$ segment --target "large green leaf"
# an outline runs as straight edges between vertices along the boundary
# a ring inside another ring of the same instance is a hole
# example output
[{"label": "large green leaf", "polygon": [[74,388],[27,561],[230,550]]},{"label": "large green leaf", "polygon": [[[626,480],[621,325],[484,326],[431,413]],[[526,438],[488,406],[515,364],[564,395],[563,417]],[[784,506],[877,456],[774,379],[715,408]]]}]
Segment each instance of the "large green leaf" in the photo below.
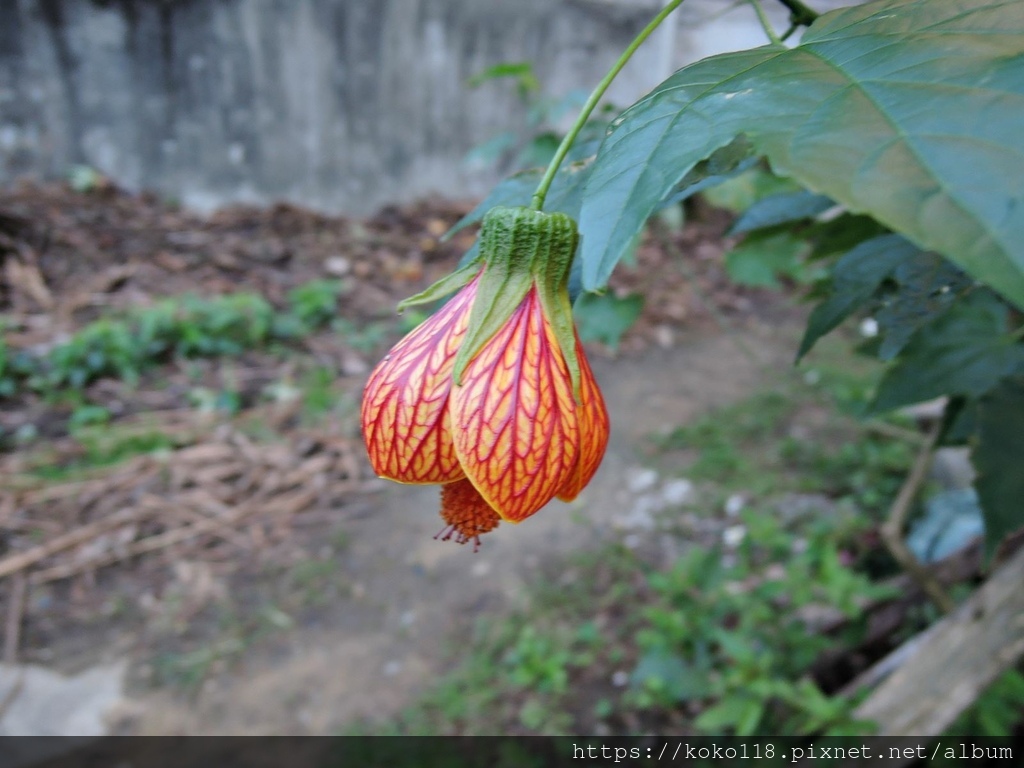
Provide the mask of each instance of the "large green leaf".
[{"label": "large green leaf", "polygon": [[611,293],[599,294],[583,293],[576,300],[573,307],[573,314],[580,340],[585,341],[599,341],[605,344],[613,351],[617,350],[621,338],[635,323],[641,314],[644,303],[643,295],[633,294],[620,298]]},{"label": "large green leaf", "polygon": [[834,329],[872,296],[884,280],[902,263],[920,253],[914,245],[898,235],[888,234],[866,240],[859,244],[837,261],[833,269],[830,295],[812,311],[797,356],[798,360],[804,356],[822,336]]},{"label": "large green leaf", "polygon": [[801,277],[802,257],[810,248],[809,244],[787,231],[780,232],[770,230],[747,237],[741,244],[727,253],[725,257],[726,270],[730,278],[739,285],[774,288],[778,286],[777,276],[782,275],[795,278]]},{"label": "large green leaf", "polygon": [[739,234],[763,228],[776,226],[813,218],[835,205],[828,197],[804,190],[803,191],[782,193],[771,195],[758,201],[745,211],[731,227],[729,234]]},{"label": "large green leaf", "polygon": [[1003,381],[999,387],[981,400],[978,410],[978,440],[972,453],[972,460],[977,472],[975,487],[978,493],[986,526],[986,550],[991,557],[1000,542],[1006,535],[1024,527],[1024,474],[1020,466],[1020,458],[1024,453],[1024,377],[1015,377]]},{"label": "large green leaf", "polygon": [[1024,4],[1018,0],[881,0],[821,15],[795,49],[774,45],[709,58],[680,70],[616,120],[596,159],[581,212],[583,280],[587,290],[600,287],[659,202],[696,163],[742,134],[771,162],[773,169],[857,212],[870,214],[923,249],[938,252],[1024,308],[1024,52]]},{"label": "large green leaf", "polygon": [[883,338],[879,348],[879,358],[886,361],[894,358],[906,345],[916,331],[949,309],[957,299],[973,289],[973,281],[960,270],[941,257],[930,253],[921,253],[911,259],[898,265],[891,275],[896,288],[885,298],[885,302],[875,315]]},{"label": "large green leaf", "polygon": [[946,395],[980,396],[992,389],[1003,377],[1024,370],[1024,347],[1007,330],[1007,307],[988,292],[975,292],[968,295],[942,315],[916,333],[893,366],[886,373],[879,385],[871,411],[877,413]]}]

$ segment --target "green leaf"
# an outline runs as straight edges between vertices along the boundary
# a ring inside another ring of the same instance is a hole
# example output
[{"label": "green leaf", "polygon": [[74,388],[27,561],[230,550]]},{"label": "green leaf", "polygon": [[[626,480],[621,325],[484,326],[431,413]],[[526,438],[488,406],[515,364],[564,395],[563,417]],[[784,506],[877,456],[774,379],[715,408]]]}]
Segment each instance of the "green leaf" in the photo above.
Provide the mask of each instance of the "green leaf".
[{"label": "green leaf", "polygon": [[[740,184],[745,193],[756,194],[758,190],[758,183],[768,179],[769,184],[776,182],[789,185],[788,180],[780,180],[765,171],[749,173],[759,159],[752,155],[753,149],[745,137],[740,136],[729,144],[713,152],[709,158],[695,165],[675,186],[666,199],[659,204],[659,209],[687,199],[697,193],[713,187],[706,195],[709,199],[716,199],[715,194],[724,197],[721,193],[727,186],[725,182],[735,181]],[[719,201],[711,203],[724,207]]]},{"label": "green leaf", "polygon": [[580,218],[584,288],[600,288],[652,211],[680,179],[698,162],[742,133],[769,159],[774,170],[854,211],[869,214],[924,249],[936,251],[1024,308],[1024,156],[1020,125],[1024,125],[1024,3],[1007,0],[881,0],[824,14],[807,31],[800,45],[791,49],[776,45],[712,57],[680,70],[618,118],[596,159]]},{"label": "green leaf", "polygon": [[517,136],[513,131],[505,131],[474,147],[466,153],[463,161],[467,164],[491,165],[495,163],[516,144]]},{"label": "green leaf", "polygon": [[741,737],[754,735],[766,712],[766,707],[764,701],[750,700],[747,703],[742,715],[737,721],[735,730],[737,736]]},{"label": "green leaf", "polygon": [[870,239],[859,244],[836,262],[832,274],[832,291],[830,296],[812,311],[797,357],[798,361],[809,352],[818,339],[834,329],[872,296],[884,280],[902,263],[920,253],[918,248],[900,236],[891,234]]},{"label": "green leaf", "polygon": [[867,240],[890,233],[890,231],[868,216],[843,213],[836,217],[812,223],[801,230],[801,234],[813,243],[813,248],[808,260],[818,260],[836,256],[841,256]]},{"label": "green leaf", "polygon": [[962,396],[955,396],[950,398],[944,409],[942,423],[940,430],[939,445],[946,446],[956,446],[965,444],[977,433],[977,402]]},{"label": "green leaf", "polygon": [[991,557],[1004,537],[1024,526],[1024,473],[1020,470],[1024,457],[1024,377],[1018,376],[1005,380],[993,391],[981,399],[978,410],[979,437],[972,453],[972,461],[977,472],[975,483],[985,521],[987,555]]},{"label": "green leaf", "polygon": [[733,694],[702,712],[694,721],[693,726],[707,734],[720,734],[729,729],[735,728],[737,724],[743,721],[749,716],[751,699],[740,694]]},{"label": "green leaf", "polygon": [[878,353],[881,360],[891,360],[902,350],[917,330],[949,309],[955,301],[973,286],[973,280],[940,256],[928,253],[922,253],[896,267],[892,276],[898,287],[886,300],[885,305],[876,313],[875,317],[884,336]]},{"label": "green leaf", "polygon": [[540,89],[540,84],[533,70],[531,62],[504,62],[492,66],[481,72],[474,75],[468,79],[467,85],[471,87],[477,87],[484,83],[492,80],[510,78],[515,79],[521,97],[525,98],[529,94]]},{"label": "green leaf", "polygon": [[730,234],[738,234],[758,229],[811,219],[835,205],[827,196],[805,191],[774,194],[758,201],[745,211],[730,229]]},{"label": "green leaf", "polygon": [[635,294],[620,298],[610,294],[592,294],[582,293],[576,301],[572,309],[581,341],[598,341],[605,344],[614,351],[626,331],[633,326],[642,311],[644,300],[641,295]]},{"label": "green leaf", "polygon": [[546,165],[551,161],[561,142],[561,137],[552,132],[548,131],[535,136],[523,147],[516,160],[516,167],[533,168]]},{"label": "green leaf", "polygon": [[888,370],[881,381],[869,412],[878,413],[945,395],[979,396],[989,391],[1003,378],[1024,365],[1024,347],[1006,332],[1007,308],[997,298],[986,292],[975,292],[959,302],[947,313],[923,328],[914,336],[895,365]]},{"label": "green leaf", "polygon": [[[771,172],[762,158],[755,158],[755,164],[737,176],[729,179],[704,193],[706,200],[712,205],[738,214],[744,211],[762,199],[771,195],[801,191],[800,185],[790,179],[780,177]],[[713,152],[708,162],[723,152],[727,152],[732,144],[739,143],[746,148],[748,155],[755,150],[745,136],[740,135],[733,143]]]},{"label": "green leaf", "polygon": [[675,701],[686,701],[703,698],[711,694],[711,689],[706,673],[692,666],[679,656],[661,648],[655,648],[645,653],[640,659],[630,677],[632,684],[637,687],[646,685],[661,687]]},{"label": "green leaf", "polygon": [[809,248],[806,242],[787,232],[749,236],[742,243],[726,254],[725,261],[727,271],[731,279],[740,285],[774,288],[778,287],[777,276],[782,275],[796,277],[800,274],[801,258]]}]

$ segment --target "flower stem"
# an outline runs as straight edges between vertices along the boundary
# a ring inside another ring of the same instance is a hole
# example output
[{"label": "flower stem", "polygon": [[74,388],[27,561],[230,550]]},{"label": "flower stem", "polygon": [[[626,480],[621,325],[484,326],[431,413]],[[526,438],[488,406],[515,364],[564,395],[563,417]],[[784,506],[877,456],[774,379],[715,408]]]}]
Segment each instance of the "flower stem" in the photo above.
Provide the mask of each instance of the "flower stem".
[{"label": "flower stem", "polygon": [[560,144],[532,198],[531,209],[542,210],[547,193],[563,160],[594,109],[611,83],[641,44],[653,33],[666,17],[680,5],[684,0],[671,0],[665,6],[626,48],[614,65],[591,93],[577,118]]}]

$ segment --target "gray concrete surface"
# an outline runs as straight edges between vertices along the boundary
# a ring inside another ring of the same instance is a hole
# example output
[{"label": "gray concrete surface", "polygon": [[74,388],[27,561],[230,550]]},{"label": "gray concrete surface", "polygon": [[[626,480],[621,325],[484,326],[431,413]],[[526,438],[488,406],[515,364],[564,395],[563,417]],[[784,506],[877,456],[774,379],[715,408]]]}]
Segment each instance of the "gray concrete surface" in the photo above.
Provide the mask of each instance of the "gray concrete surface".
[{"label": "gray concrete surface", "polygon": [[[3,0],[0,15],[0,184],[19,176],[62,176],[75,163],[94,167],[130,189],[152,189],[192,207],[209,209],[231,202],[267,203],[286,200],[327,210],[364,214],[388,202],[404,202],[436,191],[450,197],[483,194],[496,179],[494,168],[466,168],[465,152],[505,129],[524,125],[524,110],[511,82],[493,82],[471,90],[466,79],[499,62],[532,61],[547,95],[558,98],[577,88],[591,89],[664,0],[150,0]],[[624,107],[680,66],[710,53],[762,44],[765,39],[749,6],[734,7],[728,0],[691,0],[636,55],[610,90],[609,101]],[[780,4],[767,0],[766,6],[781,30],[787,13]],[[821,8],[846,3],[822,0]]]},{"label": "gray concrete surface", "polygon": [[37,665],[14,665],[0,664],[0,700],[4,705],[0,718],[0,736],[64,736],[95,737],[107,734],[106,716],[121,702],[127,661],[119,661],[87,669],[75,675],[67,676]]}]

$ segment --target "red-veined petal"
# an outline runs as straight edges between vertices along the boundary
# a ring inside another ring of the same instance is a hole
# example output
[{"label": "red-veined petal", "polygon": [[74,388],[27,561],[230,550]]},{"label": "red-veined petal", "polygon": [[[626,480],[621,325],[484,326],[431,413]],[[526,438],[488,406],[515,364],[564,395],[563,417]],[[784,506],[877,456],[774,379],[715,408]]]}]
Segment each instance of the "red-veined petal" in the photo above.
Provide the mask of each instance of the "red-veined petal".
[{"label": "red-veined petal", "polygon": [[563,501],[570,501],[576,497],[594,476],[604,456],[610,432],[610,423],[603,397],[587,360],[582,346],[577,338],[576,342],[577,358],[579,362],[581,375],[581,403],[577,408],[577,417],[580,440],[580,454],[576,470],[558,493],[558,498]]},{"label": "red-veined petal", "polygon": [[447,410],[453,364],[460,344],[465,335],[476,287],[475,279],[453,297],[445,306],[400,341],[372,372],[364,391],[361,412],[361,420],[365,443],[374,470],[379,476],[405,483],[447,483],[464,477],[455,454]]},{"label": "red-veined petal", "polygon": [[536,289],[531,290],[503,327],[486,344],[466,368],[462,386],[453,388],[449,403],[455,450],[464,472],[489,505],[504,519],[516,523],[531,515],[551,500],[575,470],[579,459],[579,441],[574,400],[568,370],[551,328],[543,317]]}]

